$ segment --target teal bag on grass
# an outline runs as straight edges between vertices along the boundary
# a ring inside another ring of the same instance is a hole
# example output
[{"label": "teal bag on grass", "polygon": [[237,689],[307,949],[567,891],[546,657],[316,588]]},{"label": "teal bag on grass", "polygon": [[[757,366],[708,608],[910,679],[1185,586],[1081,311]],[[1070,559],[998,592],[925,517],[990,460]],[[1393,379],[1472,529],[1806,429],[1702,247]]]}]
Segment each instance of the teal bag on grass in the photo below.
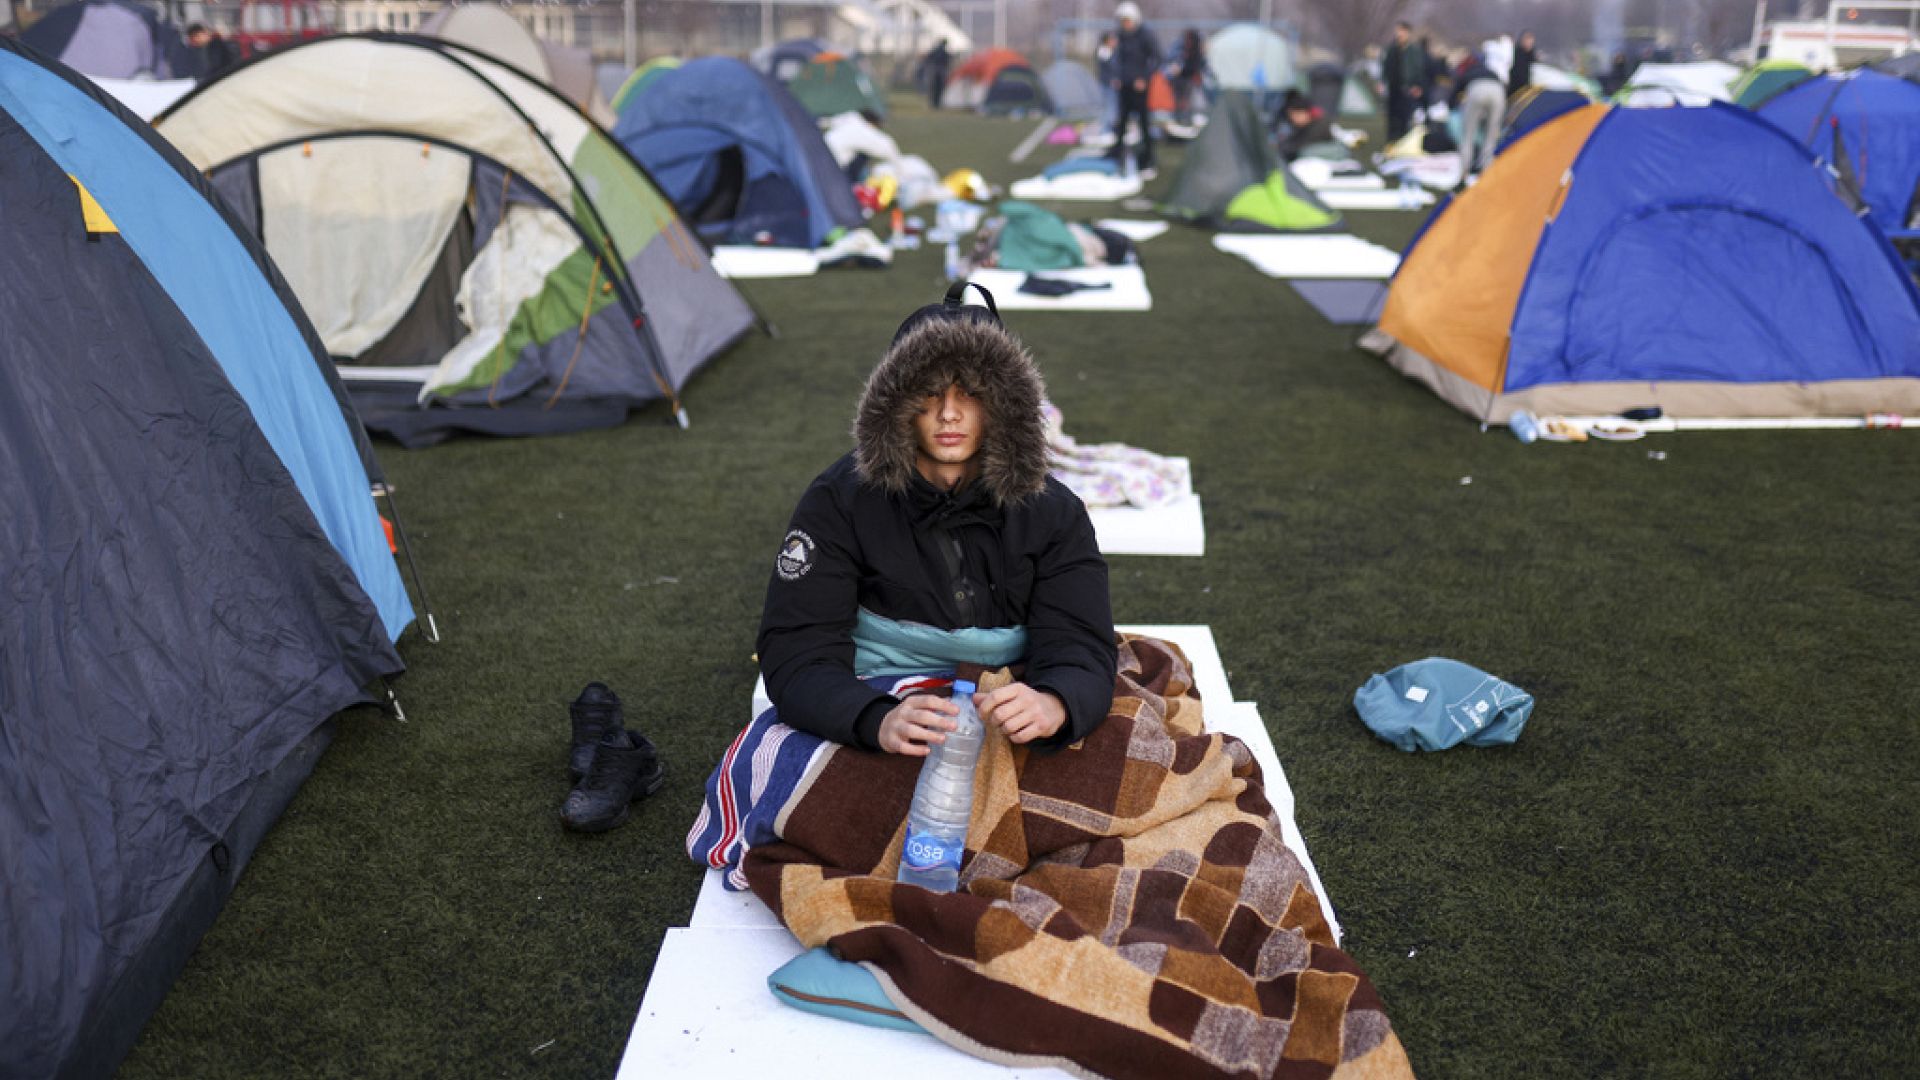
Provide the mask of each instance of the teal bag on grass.
[{"label": "teal bag on grass", "polygon": [[1515,743],[1532,712],[1535,698],[1514,685],[1467,664],[1435,656],[1403,665],[1386,673],[1373,675],[1354,695],[1353,703],[1362,720],[1377,736],[1406,752],[1444,750],[1463,742],[1480,747]]}]

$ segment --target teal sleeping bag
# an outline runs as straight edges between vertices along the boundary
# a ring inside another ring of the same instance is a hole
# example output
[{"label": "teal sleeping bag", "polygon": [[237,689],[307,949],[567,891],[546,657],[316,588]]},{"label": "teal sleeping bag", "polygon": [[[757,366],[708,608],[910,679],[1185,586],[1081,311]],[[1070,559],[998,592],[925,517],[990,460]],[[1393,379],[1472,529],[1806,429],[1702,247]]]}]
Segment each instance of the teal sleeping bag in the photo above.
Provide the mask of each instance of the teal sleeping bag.
[{"label": "teal sleeping bag", "polygon": [[1456,660],[1434,657],[1402,665],[1386,673],[1373,675],[1354,695],[1354,706],[1364,723],[1382,739],[1407,752],[1445,750],[1462,742],[1479,747],[1515,743],[1533,710],[1534,697],[1513,684]]}]

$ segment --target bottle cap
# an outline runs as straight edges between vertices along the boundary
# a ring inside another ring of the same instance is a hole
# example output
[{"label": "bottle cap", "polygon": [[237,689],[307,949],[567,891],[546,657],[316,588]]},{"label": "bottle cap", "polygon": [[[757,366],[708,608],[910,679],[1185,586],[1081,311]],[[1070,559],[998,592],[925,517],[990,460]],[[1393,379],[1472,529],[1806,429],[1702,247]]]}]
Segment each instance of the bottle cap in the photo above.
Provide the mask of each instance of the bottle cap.
[{"label": "bottle cap", "polygon": [[976,692],[976,685],[973,681],[967,680],[957,679],[952,683],[953,696],[970,695]]}]

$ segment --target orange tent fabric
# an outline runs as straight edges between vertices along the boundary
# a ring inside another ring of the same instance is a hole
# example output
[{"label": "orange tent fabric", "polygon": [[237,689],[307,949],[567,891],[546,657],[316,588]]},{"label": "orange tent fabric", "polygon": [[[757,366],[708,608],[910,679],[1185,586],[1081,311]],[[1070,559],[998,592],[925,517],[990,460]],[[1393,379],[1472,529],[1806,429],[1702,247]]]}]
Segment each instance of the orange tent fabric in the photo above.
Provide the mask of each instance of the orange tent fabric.
[{"label": "orange tent fabric", "polygon": [[973,54],[954,71],[953,78],[990,85],[1002,70],[1010,66],[1033,67],[1024,55],[1015,50],[1003,48],[991,48]]},{"label": "orange tent fabric", "polygon": [[1176,110],[1175,96],[1170,84],[1163,72],[1156,71],[1149,82],[1147,102],[1147,107],[1150,113],[1172,113]]},{"label": "orange tent fabric", "polygon": [[1454,200],[1405,259],[1395,277],[1379,326],[1402,344],[1476,385],[1497,394],[1502,388],[1510,329],[1541,235],[1565,198],[1572,165],[1596,125],[1607,115],[1608,105],[1589,105],[1533,132],[1497,157],[1478,183]]}]

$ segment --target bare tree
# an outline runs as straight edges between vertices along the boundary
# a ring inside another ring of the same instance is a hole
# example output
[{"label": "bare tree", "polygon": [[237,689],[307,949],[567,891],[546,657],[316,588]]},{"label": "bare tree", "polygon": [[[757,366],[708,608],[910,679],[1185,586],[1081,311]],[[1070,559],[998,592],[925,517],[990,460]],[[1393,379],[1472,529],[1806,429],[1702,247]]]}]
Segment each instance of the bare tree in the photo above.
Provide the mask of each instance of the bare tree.
[{"label": "bare tree", "polygon": [[1406,12],[1411,0],[1306,0],[1300,6],[1326,44],[1348,61],[1359,60],[1369,45],[1383,41],[1394,22]]}]

